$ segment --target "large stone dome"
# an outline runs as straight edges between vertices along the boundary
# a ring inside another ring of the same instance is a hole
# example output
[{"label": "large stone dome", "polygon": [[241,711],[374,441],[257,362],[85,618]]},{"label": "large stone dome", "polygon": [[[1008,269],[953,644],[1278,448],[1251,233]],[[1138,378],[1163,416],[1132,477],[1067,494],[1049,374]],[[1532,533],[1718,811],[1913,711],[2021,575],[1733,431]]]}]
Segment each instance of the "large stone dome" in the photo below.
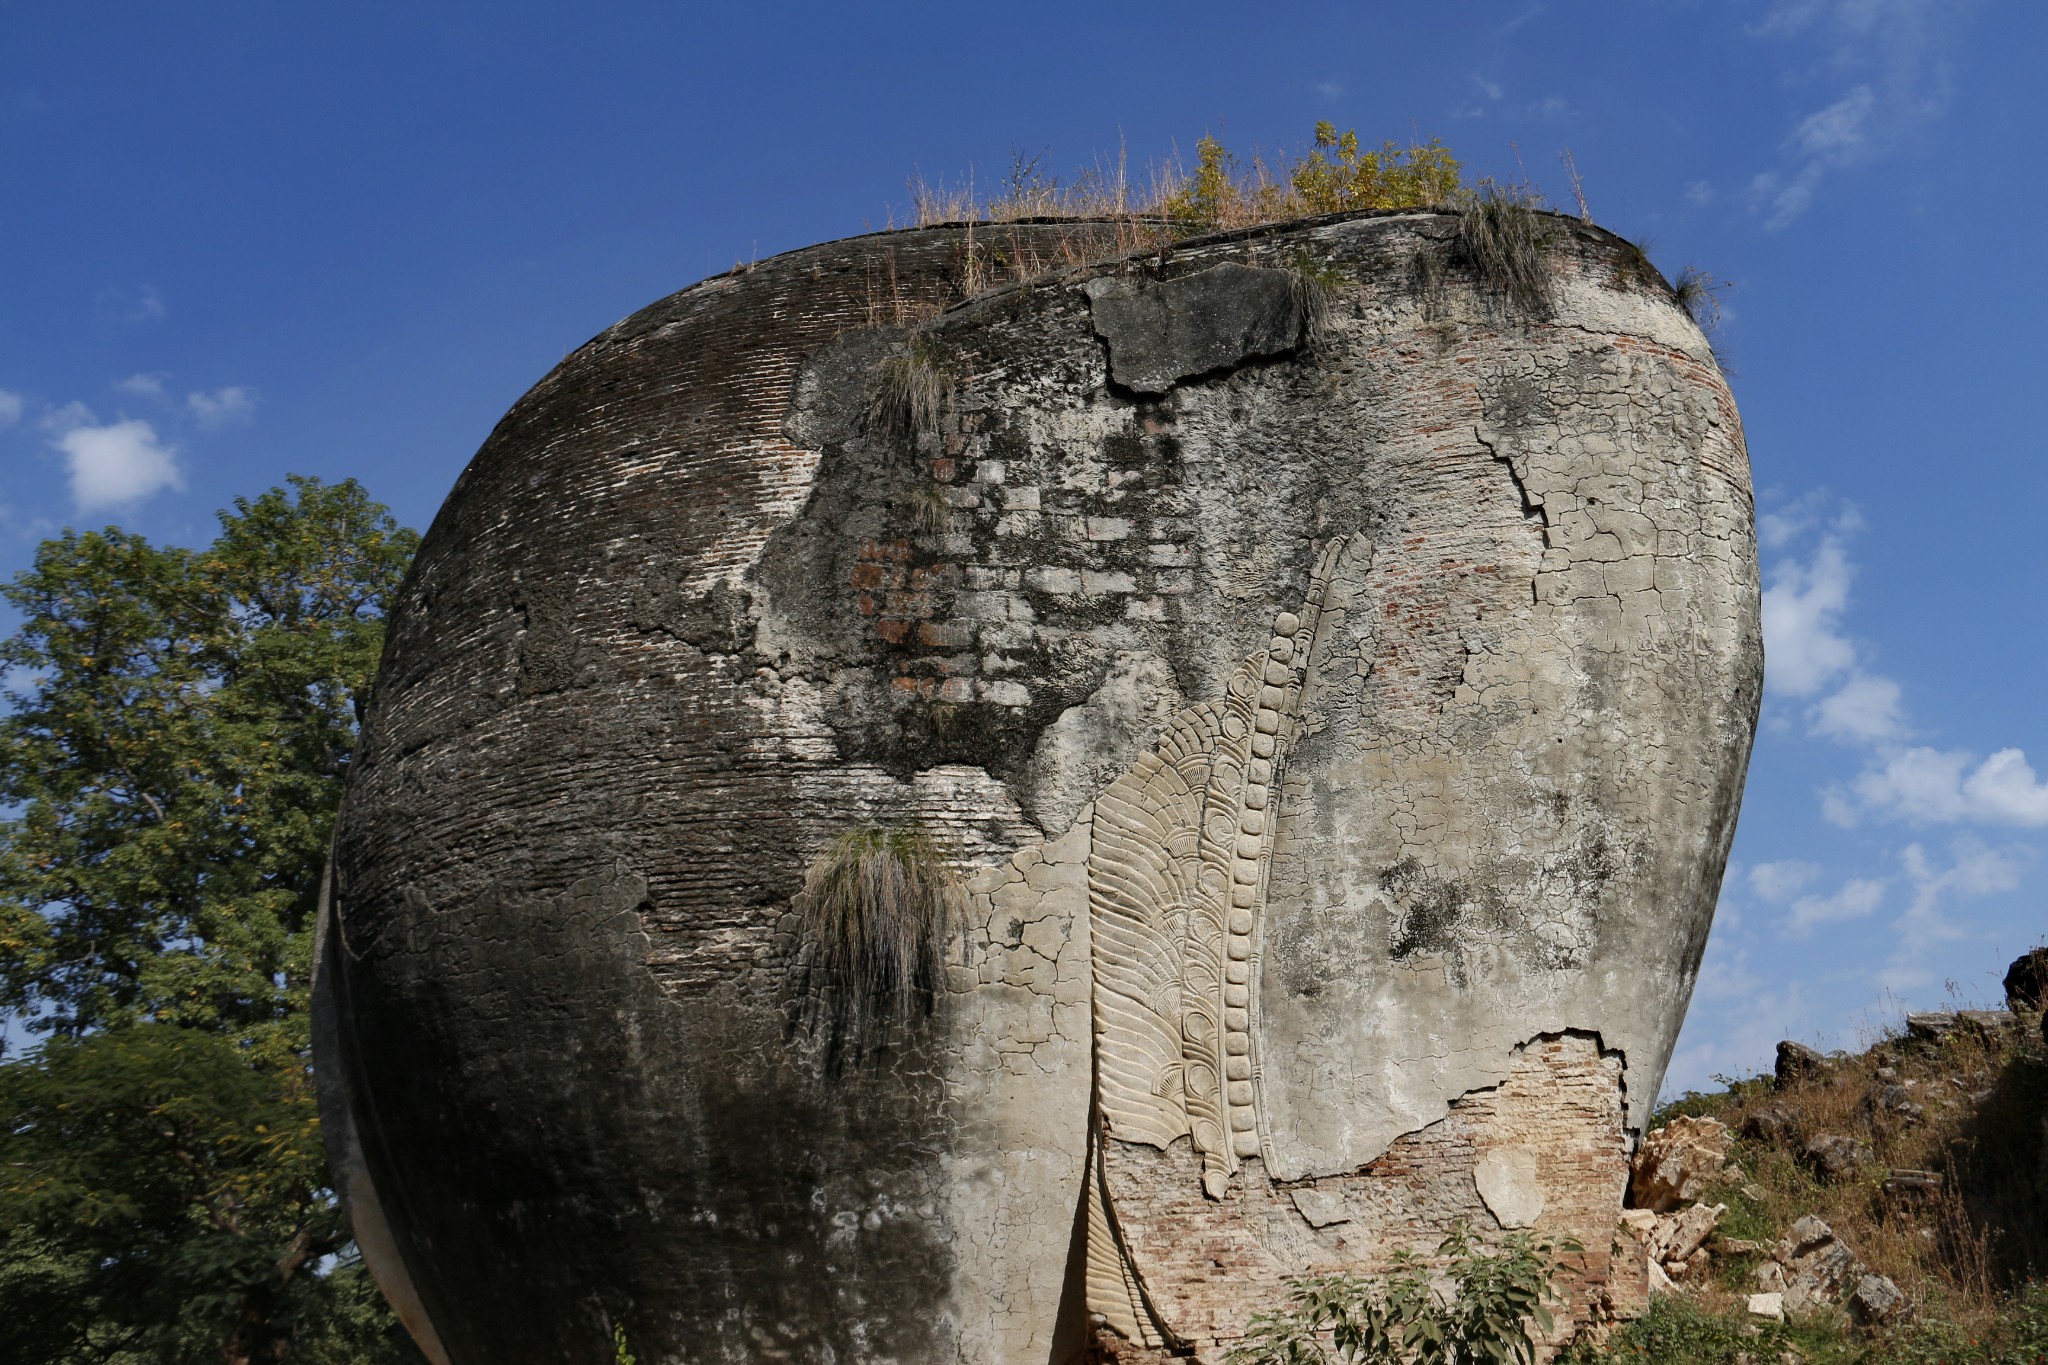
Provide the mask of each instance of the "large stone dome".
[{"label": "large stone dome", "polygon": [[[1739,419],[1705,338],[1631,246],[1574,220],[1546,217],[1540,291],[1495,289],[1445,212],[1334,217],[1131,250],[1115,224],[1046,223],[890,232],[802,250],[691,287],[629,318],[570,356],[502,419],[436,517],[399,602],[340,822],[318,984],[323,1106],[371,1264],[430,1352],[457,1365],[638,1361],[1062,1361],[1099,1333],[1214,1359],[1291,1274],[1380,1267],[1397,1247],[1428,1251],[1451,1222],[1577,1235],[1587,1248],[1577,1304],[1612,1288],[1607,1246],[1627,1167],[1689,999],[1735,820],[1762,676],[1751,493]],[[936,1001],[880,1021],[880,1046],[837,1058],[817,1024],[816,870],[854,830],[912,831],[956,887]]]}]

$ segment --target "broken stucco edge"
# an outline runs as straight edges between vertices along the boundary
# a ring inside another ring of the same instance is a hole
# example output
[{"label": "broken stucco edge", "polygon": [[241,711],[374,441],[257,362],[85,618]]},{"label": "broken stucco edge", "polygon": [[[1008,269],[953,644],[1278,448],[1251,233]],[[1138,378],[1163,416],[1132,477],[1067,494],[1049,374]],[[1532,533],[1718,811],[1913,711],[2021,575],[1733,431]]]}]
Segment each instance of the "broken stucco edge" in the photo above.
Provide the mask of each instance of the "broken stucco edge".
[{"label": "broken stucco edge", "polygon": [[1626,1047],[1608,1044],[1605,1031],[1594,1025],[1569,1023],[1538,1028],[1498,1054],[1500,1061],[1495,1078],[1450,1092],[1432,1106],[1437,1111],[1427,1117],[1416,1116],[1411,1125],[1391,1134],[1356,1165],[1337,1170],[1291,1175],[1279,1174],[1268,1156],[1265,1174],[1281,1190],[1312,1186],[1320,1180],[1365,1174],[1401,1140],[1422,1134],[1445,1121],[1461,1103],[1473,1098],[1498,1092],[1510,1079],[1514,1059],[1535,1045],[1574,1036],[1592,1039],[1600,1059],[1615,1058],[1619,1061],[1617,1098],[1622,1131],[1628,1138],[1632,1150],[1639,1140],[1639,1129],[1628,1122],[1628,1057]]}]

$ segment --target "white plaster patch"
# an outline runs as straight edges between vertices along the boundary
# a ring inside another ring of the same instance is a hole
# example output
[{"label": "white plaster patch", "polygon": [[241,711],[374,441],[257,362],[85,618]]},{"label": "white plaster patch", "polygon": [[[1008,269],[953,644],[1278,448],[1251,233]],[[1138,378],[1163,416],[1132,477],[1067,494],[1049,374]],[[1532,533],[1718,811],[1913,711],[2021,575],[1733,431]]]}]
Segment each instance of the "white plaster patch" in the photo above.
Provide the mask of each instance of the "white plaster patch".
[{"label": "white plaster patch", "polygon": [[1320,1228],[1350,1221],[1352,1216],[1340,1192],[1311,1187],[1290,1190],[1291,1200],[1304,1219],[1313,1227]]},{"label": "white plaster patch", "polygon": [[1545,1207],[1546,1199],[1539,1176],[1536,1152],[1528,1147],[1496,1147],[1482,1155],[1474,1165],[1473,1178],[1479,1194],[1502,1227],[1508,1230],[1533,1226]]}]

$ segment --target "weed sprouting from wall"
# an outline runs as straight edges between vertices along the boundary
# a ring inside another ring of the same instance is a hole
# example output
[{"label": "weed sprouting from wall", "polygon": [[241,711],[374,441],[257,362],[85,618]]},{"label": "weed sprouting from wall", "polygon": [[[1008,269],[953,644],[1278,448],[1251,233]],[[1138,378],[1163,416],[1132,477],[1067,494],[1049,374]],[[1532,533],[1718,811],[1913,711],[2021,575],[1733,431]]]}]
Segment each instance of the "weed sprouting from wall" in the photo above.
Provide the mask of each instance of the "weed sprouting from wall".
[{"label": "weed sprouting from wall", "polygon": [[910,491],[906,498],[911,526],[916,535],[929,537],[943,535],[951,526],[952,505],[943,486],[932,482],[923,482]]},{"label": "weed sprouting from wall", "polygon": [[959,920],[961,893],[936,841],[915,825],[861,825],[832,838],[814,859],[798,899],[800,943],[793,965],[792,1027],[815,1036],[822,1032],[824,1067],[830,1076],[873,1055],[896,1032],[932,1015],[944,983],[943,945]]},{"label": "weed sprouting from wall", "polygon": [[877,368],[876,389],[868,411],[871,426],[915,440],[937,432],[947,387],[946,372],[924,337],[914,335],[903,350],[882,360]]},{"label": "weed sprouting from wall", "polygon": [[1529,187],[1483,181],[1471,199],[1460,209],[1453,255],[1474,272],[1488,290],[1532,316],[1547,316],[1552,306],[1552,288],[1547,253],[1554,241],[1554,229],[1541,211],[1541,202]]},{"label": "weed sprouting from wall", "polygon": [[1731,281],[1714,277],[1711,273],[1689,263],[1670,287],[1674,298],[1688,313],[1704,334],[1711,339],[1718,329],[1721,319],[1720,294],[1731,287]]},{"label": "weed sprouting from wall", "polygon": [[1290,284],[1303,319],[1303,348],[1312,353],[1323,350],[1329,341],[1332,309],[1341,291],[1348,282],[1344,273],[1325,262],[1318,261],[1304,251],[1297,254],[1289,266]]},{"label": "weed sprouting from wall", "polygon": [[1626,289],[1632,287],[1670,289],[1669,282],[1651,260],[1648,253],[1652,243],[1646,238],[1642,242],[1620,239],[1611,267],[1610,284],[1616,289]]}]

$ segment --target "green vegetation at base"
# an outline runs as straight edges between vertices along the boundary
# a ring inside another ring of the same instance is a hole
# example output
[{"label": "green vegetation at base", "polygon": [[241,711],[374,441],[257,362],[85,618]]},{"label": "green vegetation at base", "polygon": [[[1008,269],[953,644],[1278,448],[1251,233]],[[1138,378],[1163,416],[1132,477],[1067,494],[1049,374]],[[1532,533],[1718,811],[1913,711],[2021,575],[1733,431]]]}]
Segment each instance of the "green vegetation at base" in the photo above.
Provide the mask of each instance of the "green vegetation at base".
[{"label": "green vegetation at base", "polygon": [[308,997],[313,921],[332,820],[383,632],[383,611],[417,543],[355,484],[296,480],[221,515],[221,534],[202,551],[162,547],[115,528],[50,539],[3,594],[23,619],[0,649],[12,685],[0,740],[0,1003],[40,1044],[0,1063],[0,1359],[48,1365],[417,1361],[354,1254],[321,1149],[309,1061]]},{"label": "green vegetation at base", "polygon": [[1496,1248],[1483,1245],[1462,1223],[1437,1247],[1437,1268],[1405,1249],[1393,1253],[1393,1267],[1383,1275],[1327,1275],[1293,1279],[1287,1308],[1253,1317],[1242,1342],[1228,1352],[1229,1365],[1327,1365],[1331,1361],[1395,1365],[1463,1365],[1467,1362],[1490,1362],[1494,1365],[1533,1365],[1537,1351],[1531,1328],[1547,1333],[1554,1327],[1549,1305],[1559,1300],[1556,1281],[1565,1268],[1563,1254],[1581,1249],[1537,1240],[1525,1233],[1509,1233]]},{"label": "green vegetation at base", "polygon": [[1822,1314],[1788,1321],[1764,1321],[1734,1306],[1713,1307],[1692,1299],[1668,1295],[1657,1296],[1644,1316],[1617,1328],[1602,1347],[1578,1345],[1560,1357],[1560,1365],[1762,1365],[1766,1362],[1799,1362],[1803,1365],[2041,1365],[2048,1360],[2048,1286],[2033,1284],[2023,1288],[1997,1311],[1966,1326],[1939,1314],[1926,1314],[1881,1338],[1869,1339],[1838,1314]]}]

